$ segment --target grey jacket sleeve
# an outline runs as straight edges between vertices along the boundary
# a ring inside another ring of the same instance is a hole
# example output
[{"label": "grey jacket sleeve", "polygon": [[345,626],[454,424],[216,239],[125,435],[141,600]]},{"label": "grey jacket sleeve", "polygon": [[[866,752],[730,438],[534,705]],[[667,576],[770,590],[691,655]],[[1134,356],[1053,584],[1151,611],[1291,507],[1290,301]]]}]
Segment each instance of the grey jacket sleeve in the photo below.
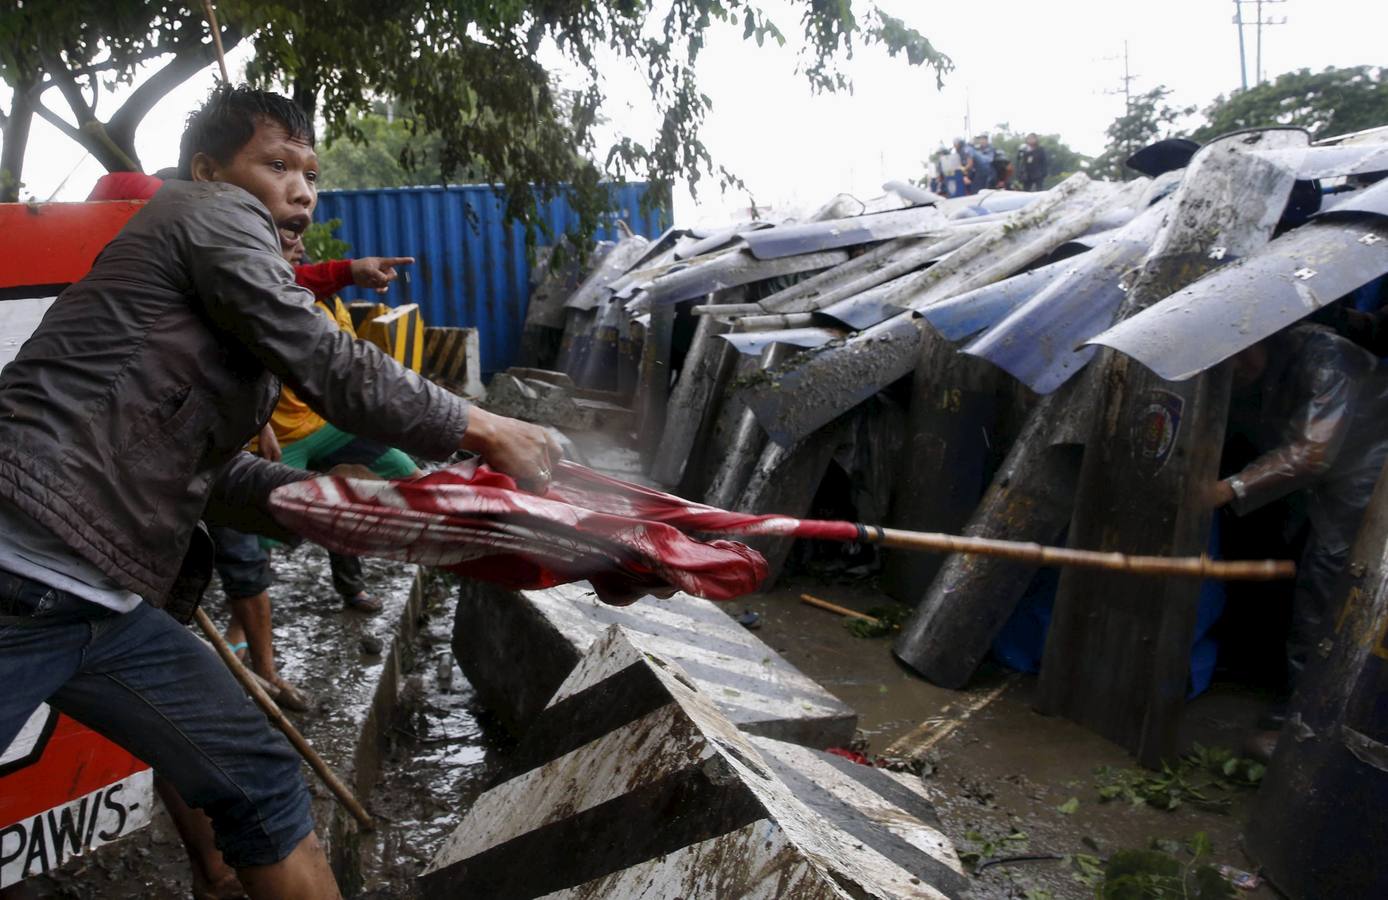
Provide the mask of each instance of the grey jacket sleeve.
[{"label": "grey jacket sleeve", "polygon": [[314,310],[312,293],[295,284],[292,267],[280,256],[277,232],[264,206],[247,192],[230,185],[217,185],[200,204],[198,215],[185,216],[182,253],[192,282],[191,287],[214,326],[238,340],[309,405],[342,430],[397,447],[429,459],[445,459],[457,450],[468,424],[468,403],[402,366],[367,342],[354,340]]},{"label": "grey jacket sleeve", "polygon": [[289,543],[296,543],[299,538],[275,519],[269,509],[270,492],[282,485],[318,477],[318,473],[306,471],[266,460],[244,451],[237,454],[223,466],[213,483],[204,515],[205,520],[212,524],[228,526],[244,532],[261,535]]}]

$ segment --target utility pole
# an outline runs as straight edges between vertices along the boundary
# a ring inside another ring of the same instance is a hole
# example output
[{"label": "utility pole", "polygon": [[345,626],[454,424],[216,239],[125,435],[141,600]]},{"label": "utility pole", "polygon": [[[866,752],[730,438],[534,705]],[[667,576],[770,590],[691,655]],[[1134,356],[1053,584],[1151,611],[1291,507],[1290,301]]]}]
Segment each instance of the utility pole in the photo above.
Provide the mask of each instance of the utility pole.
[{"label": "utility pole", "polygon": [[1264,0],[1255,0],[1256,41],[1255,66],[1255,80],[1257,84],[1261,84],[1263,80],[1262,49],[1262,38],[1264,22],[1262,8]]},{"label": "utility pole", "polygon": [[1248,88],[1244,25],[1242,14],[1242,0],[1233,0],[1235,7],[1235,13],[1233,21],[1236,26],[1238,34],[1239,60],[1241,83],[1241,89],[1245,92]]},{"label": "utility pole", "polygon": [[[1104,94],[1113,95],[1122,94],[1124,98],[1124,117],[1126,122],[1131,116],[1133,111],[1132,102],[1132,84],[1136,77],[1131,71],[1130,63],[1129,42],[1125,39],[1122,58],[1123,66],[1123,73],[1120,79],[1121,85],[1117,90],[1105,90]],[[1124,147],[1127,154],[1131,155],[1137,148],[1133,146],[1133,135],[1129,133],[1124,136]],[[1111,56],[1102,58],[1106,60],[1117,60]]]},{"label": "utility pole", "polygon": [[[1287,17],[1271,18],[1264,15],[1264,7],[1288,2],[1286,0],[1234,0],[1236,9],[1234,23],[1238,29],[1242,88],[1247,89],[1246,59],[1244,27],[1251,24],[1255,29],[1255,63],[1254,82],[1255,86],[1264,82],[1264,73],[1262,57],[1263,28],[1287,24]],[[1254,8],[1254,17],[1252,23],[1245,20],[1242,9],[1245,4],[1252,4]]]}]

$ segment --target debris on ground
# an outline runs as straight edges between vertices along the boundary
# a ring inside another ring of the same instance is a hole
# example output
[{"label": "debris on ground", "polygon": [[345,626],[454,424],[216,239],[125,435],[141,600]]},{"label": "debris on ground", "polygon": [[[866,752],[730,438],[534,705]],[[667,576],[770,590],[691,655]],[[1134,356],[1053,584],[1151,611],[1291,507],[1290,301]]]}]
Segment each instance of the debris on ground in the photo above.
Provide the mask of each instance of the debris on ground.
[{"label": "debris on ground", "polygon": [[1267,769],[1262,763],[1237,756],[1225,749],[1196,746],[1176,763],[1163,765],[1160,771],[1102,767],[1094,773],[1100,801],[1125,800],[1135,806],[1144,805],[1163,810],[1173,810],[1187,803],[1211,811],[1226,811],[1230,805],[1230,792],[1256,788]]}]

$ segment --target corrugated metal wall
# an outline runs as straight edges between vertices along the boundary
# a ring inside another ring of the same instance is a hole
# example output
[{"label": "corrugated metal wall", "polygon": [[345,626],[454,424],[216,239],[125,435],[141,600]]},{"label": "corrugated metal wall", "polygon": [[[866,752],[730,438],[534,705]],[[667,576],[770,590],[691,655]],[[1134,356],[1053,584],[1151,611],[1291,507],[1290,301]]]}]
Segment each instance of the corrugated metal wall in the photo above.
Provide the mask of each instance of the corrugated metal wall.
[{"label": "corrugated metal wall", "polygon": [[[496,190],[488,185],[323,191],[314,217],[319,221],[341,219],[342,225],[335,235],[351,245],[351,256],[414,256],[407,280],[397,281],[385,299],[392,304],[419,303],[427,325],[478,327],[480,333],[482,369],[486,374],[510,366],[518,349],[529,296],[528,274],[523,227],[504,222],[504,208]],[[624,219],[635,233],[652,237],[664,230],[670,217],[667,210],[642,211],[640,203],[648,188],[644,182],[613,187],[614,206],[596,237],[609,240],[617,237],[615,221]],[[542,205],[542,213],[557,236],[576,223],[577,215],[563,198]],[[345,299],[377,299],[376,295],[353,288],[343,293]]]}]

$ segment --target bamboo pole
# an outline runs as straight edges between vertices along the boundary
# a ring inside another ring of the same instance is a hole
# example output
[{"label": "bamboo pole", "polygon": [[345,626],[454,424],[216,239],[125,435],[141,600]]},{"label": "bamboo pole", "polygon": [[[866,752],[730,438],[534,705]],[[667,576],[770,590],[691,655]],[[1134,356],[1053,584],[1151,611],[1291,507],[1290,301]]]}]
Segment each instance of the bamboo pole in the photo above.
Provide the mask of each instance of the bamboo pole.
[{"label": "bamboo pole", "polygon": [[800,594],[801,602],[847,617],[862,619],[874,625],[880,624],[880,620],[876,617],[847,608],[819,598],[809,594]]},{"label": "bamboo pole", "polygon": [[1208,556],[1188,557],[1133,556],[1115,552],[1104,552],[1045,546],[1034,543],[865,526],[866,542],[899,549],[953,553],[974,553],[1045,566],[1069,566],[1123,572],[1139,575],[1254,581],[1268,581],[1295,578],[1296,564],[1288,560],[1212,560]]},{"label": "bamboo pole", "polygon": [[213,38],[216,57],[219,65],[222,81],[228,84],[230,83],[218,21],[211,0],[203,0],[203,10]]},{"label": "bamboo pole", "polygon": [[339,801],[365,830],[375,830],[374,820],[350,790],[332,770],[288,719],[257,681],[255,677],[234,654],[205,612],[200,608],[195,611],[196,623],[233,674],[267,716],[286,736],[294,747]]}]

